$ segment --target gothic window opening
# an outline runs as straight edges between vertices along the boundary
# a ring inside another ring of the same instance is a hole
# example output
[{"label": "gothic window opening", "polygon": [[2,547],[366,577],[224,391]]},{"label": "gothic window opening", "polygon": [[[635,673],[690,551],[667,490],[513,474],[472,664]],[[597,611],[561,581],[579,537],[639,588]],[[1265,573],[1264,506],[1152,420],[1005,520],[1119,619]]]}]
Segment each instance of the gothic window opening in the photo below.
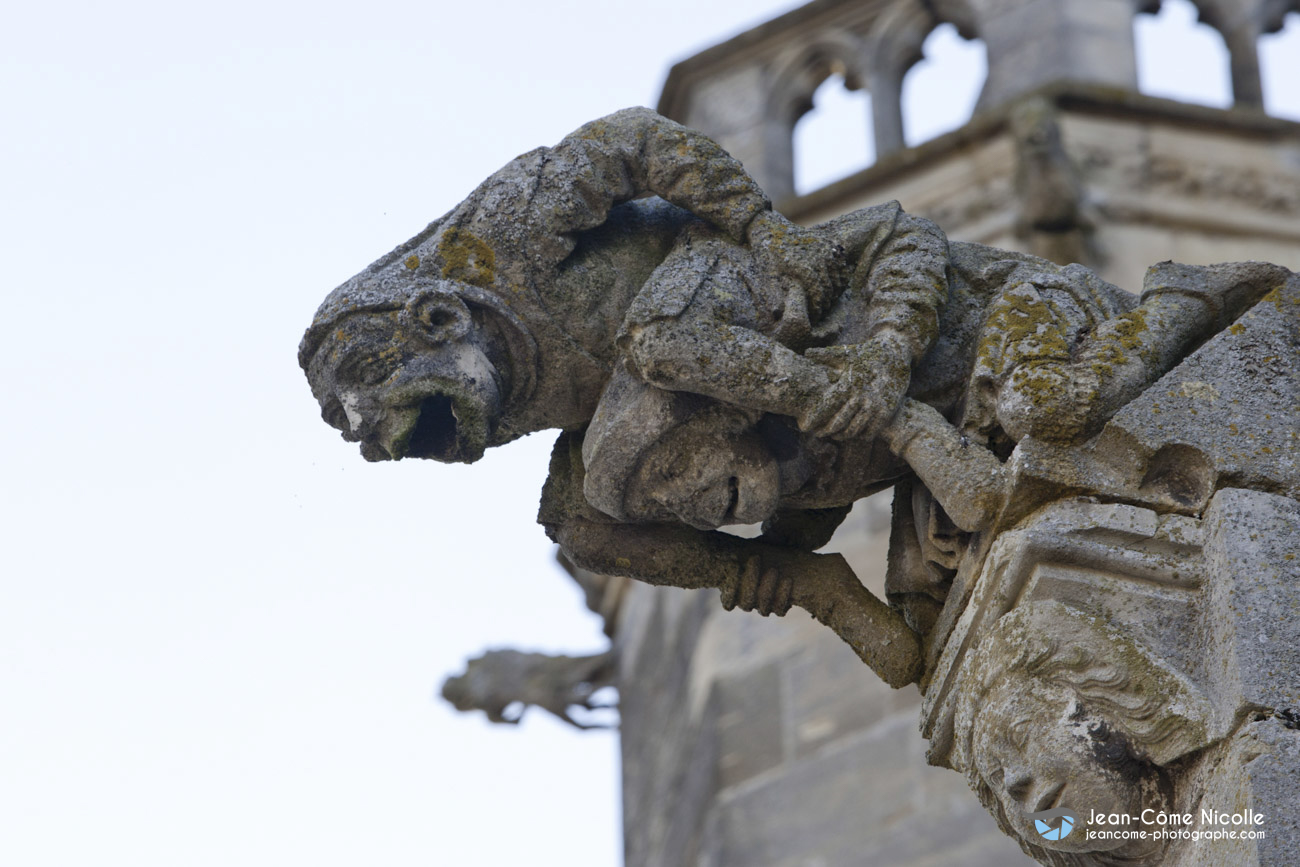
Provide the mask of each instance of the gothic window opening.
[{"label": "gothic window opening", "polygon": [[1283,28],[1277,33],[1264,35],[1259,42],[1259,52],[1265,111],[1274,116],[1300,121],[1300,90],[1295,86],[1300,79],[1300,13],[1289,13],[1285,18]]},{"label": "gothic window opening", "polygon": [[923,59],[912,66],[903,79],[901,95],[905,143],[914,146],[965,124],[972,115],[987,74],[987,52],[982,40],[964,40],[953,24],[942,24],[931,31],[922,45]]},{"label": "gothic window opening", "polygon": [[794,129],[794,184],[796,193],[802,195],[823,187],[872,165],[876,158],[872,124],[872,108],[870,94],[864,89],[850,90],[842,69],[836,69],[816,90],[811,97],[812,108],[800,117]]},{"label": "gothic window opening", "polygon": [[1141,14],[1135,17],[1134,30],[1139,91],[1143,94],[1221,108],[1231,107],[1233,100],[1229,54],[1222,35],[1208,24],[1198,23],[1198,10],[1190,0],[1162,0],[1157,14]]}]

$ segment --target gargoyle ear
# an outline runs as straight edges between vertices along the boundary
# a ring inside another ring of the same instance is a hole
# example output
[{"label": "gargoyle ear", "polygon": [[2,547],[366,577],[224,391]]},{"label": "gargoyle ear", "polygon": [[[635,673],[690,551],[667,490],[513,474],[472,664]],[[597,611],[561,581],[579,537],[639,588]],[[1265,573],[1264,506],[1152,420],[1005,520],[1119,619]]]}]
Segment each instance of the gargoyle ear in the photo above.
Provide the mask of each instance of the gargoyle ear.
[{"label": "gargoyle ear", "polygon": [[429,342],[437,344],[454,341],[467,335],[473,322],[468,306],[456,294],[444,291],[429,290],[420,293],[410,300],[402,311],[401,319],[405,325],[419,333]]}]

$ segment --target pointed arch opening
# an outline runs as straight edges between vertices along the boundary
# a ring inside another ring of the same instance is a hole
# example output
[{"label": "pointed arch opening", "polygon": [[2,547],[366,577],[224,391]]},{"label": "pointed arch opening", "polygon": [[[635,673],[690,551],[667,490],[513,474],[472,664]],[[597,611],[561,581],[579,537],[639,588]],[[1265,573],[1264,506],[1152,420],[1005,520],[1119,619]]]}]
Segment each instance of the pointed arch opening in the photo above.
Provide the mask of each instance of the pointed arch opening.
[{"label": "pointed arch opening", "polygon": [[796,194],[806,194],[857,172],[872,164],[876,157],[872,123],[872,107],[870,95],[865,89],[851,86],[853,82],[841,66],[832,65],[831,74],[816,89],[810,98],[811,106],[796,122],[793,134],[794,186]]},{"label": "pointed arch opening", "polygon": [[1230,57],[1224,38],[1217,30],[1201,21],[1197,7],[1189,0],[1164,0],[1150,5],[1152,11],[1137,15],[1133,21],[1139,91],[1143,94],[1221,108],[1232,107],[1233,99]]},{"label": "pointed arch opening", "polygon": [[934,27],[920,47],[923,57],[908,70],[902,81],[901,96],[905,144],[914,146],[963,125],[971,118],[987,75],[987,53],[984,42],[978,39],[964,39],[953,24],[947,23]]},{"label": "pointed arch opening", "polygon": [[1300,68],[1300,12],[1291,12],[1285,16],[1281,29],[1274,33],[1265,35],[1258,41],[1265,112],[1275,116],[1300,121]]}]

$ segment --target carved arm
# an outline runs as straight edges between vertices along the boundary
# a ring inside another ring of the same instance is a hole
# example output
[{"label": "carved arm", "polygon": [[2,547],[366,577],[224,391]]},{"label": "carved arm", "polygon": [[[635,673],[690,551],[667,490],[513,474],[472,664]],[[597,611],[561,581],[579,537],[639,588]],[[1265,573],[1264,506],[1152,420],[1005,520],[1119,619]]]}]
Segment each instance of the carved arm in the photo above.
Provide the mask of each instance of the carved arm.
[{"label": "carved arm", "polygon": [[958,527],[969,532],[986,529],[993,524],[1007,502],[1012,486],[1012,472],[993,452],[966,437],[934,408],[911,399],[905,399],[900,412],[881,434],[893,452],[909,464]]},{"label": "carved arm", "polygon": [[574,516],[557,530],[556,538],[568,558],[591,571],[634,578],[651,584],[692,589],[715,588],[721,590],[724,606],[781,614],[796,604],[837,633],[884,681],[896,689],[916,681],[921,673],[920,641],[901,616],[861,585],[844,558],[837,554],[822,555],[773,546],[720,533],[667,525],[626,525],[601,523]]},{"label": "carved arm", "polygon": [[770,210],[771,202],[740,164],[710,138],[643,108],[629,108],[583,126],[552,148],[539,148],[517,158],[486,181],[449,215],[445,225],[464,228],[488,242],[498,263],[505,259],[521,264],[536,275],[550,272],[574,250],[577,234],[603,225],[614,205],[655,194],[715,226],[742,243],[755,216]]}]

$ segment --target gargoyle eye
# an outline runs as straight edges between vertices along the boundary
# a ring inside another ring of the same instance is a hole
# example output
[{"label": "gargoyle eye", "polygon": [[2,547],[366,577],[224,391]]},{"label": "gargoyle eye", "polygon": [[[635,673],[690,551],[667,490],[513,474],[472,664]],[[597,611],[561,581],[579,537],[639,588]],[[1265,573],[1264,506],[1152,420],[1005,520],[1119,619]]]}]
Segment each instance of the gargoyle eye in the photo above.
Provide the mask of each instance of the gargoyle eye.
[{"label": "gargoyle eye", "polygon": [[339,370],[339,379],[346,382],[363,385],[376,385],[391,375],[393,368],[392,364],[374,357],[367,356],[356,359],[344,364]]},{"label": "gargoyle eye", "polygon": [[1012,726],[1010,732],[1010,738],[1013,745],[1018,749],[1022,751],[1027,749],[1032,721],[1028,719],[1022,719]]},{"label": "gargoyle eye", "polygon": [[453,312],[444,308],[431,308],[422,312],[420,318],[422,324],[430,328],[441,328],[455,321],[455,316]]},{"label": "gargoyle eye", "polygon": [[359,378],[362,384],[369,385],[375,385],[387,378],[391,369],[390,365],[380,362],[372,361],[361,365],[359,372]]},{"label": "gargoyle eye", "polygon": [[404,318],[408,325],[417,328],[427,340],[437,343],[453,341],[465,335],[471,328],[471,316],[468,308],[461,299],[452,294],[444,292],[432,292],[421,295],[410,302],[404,312]]}]

